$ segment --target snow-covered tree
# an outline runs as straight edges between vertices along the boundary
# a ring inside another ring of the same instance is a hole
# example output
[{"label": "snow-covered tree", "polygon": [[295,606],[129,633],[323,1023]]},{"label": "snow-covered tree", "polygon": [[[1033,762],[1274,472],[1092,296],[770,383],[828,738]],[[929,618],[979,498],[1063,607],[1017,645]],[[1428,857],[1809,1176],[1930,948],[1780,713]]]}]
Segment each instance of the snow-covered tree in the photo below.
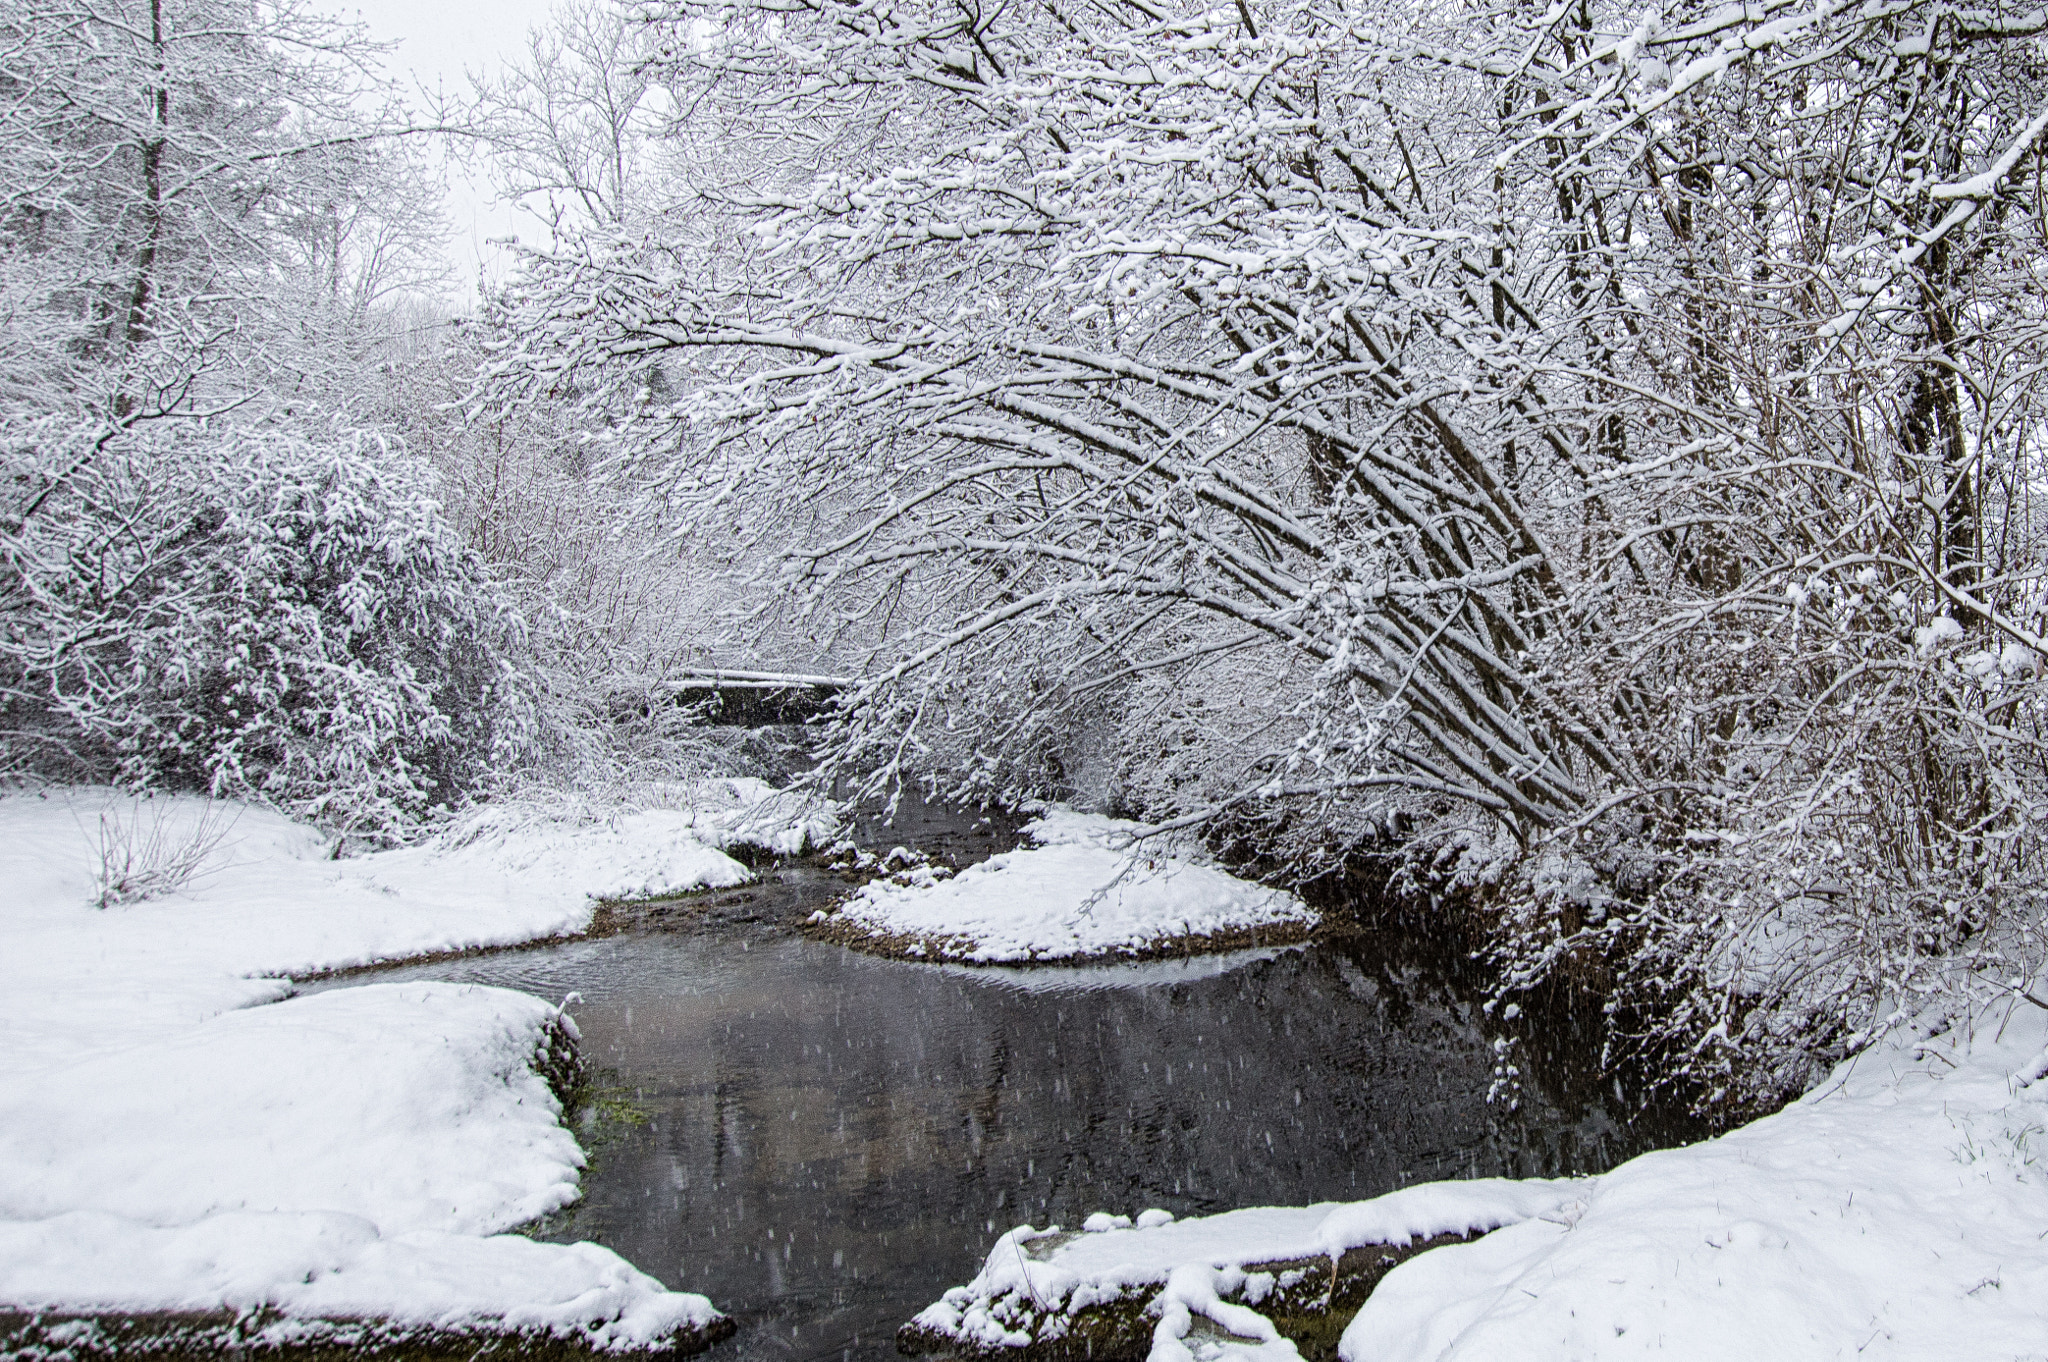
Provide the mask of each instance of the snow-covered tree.
[{"label": "snow-covered tree", "polygon": [[1498,955],[1507,988],[1580,987],[1611,1004],[1619,1043],[1647,1046],[1710,1091],[1770,1093],[1798,1084],[1801,1049],[1862,1034],[1941,971],[2031,951],[2040,913],[2042,530],[2034,509],[2043,326],[2041,20],[1928,0],[1885,7],[1394,6],[1376,3],[980,7],[779,0],[740,7],[662,6],[662,65],[685,145],[718,128],[731,158],[698,168],[695,213],[651,234],[585,233],[532,258],[500,361],[501,393],[573,397],[697,528],[754,542],[823,642],[856,649],[865,681],[834,731],[833,762],[885,782],[915,769],[973,794],[1061,794],[1091,780],[1158,822],[1255,827],[1303,872],[1398,837],[1413,885]]},{"label": "snow-covered tree", "polygon": [[[581,405],[572,390],[534,403],[487,391],[468,405],[461,427],[435,446],[451,509],[474,545],[522,595],[534,622],[534,643],[561,731],[576,737],[578,780],[606,782],[731,762],[674,701],[692,666],[803,660],[801,647],[767,656],[737,653],[730,623],[749,609],[742,550],[727,535],[699,533],[661,502],[662,473],[622,453],[608,436],[617,421]],[[650,63],[658,34],[619,5],[598,1],[563,4],[529,34],[524,51],[476,89],[478,121],[488,130],[491,173],[502,195],[530,213],[541,241],[658,242],[680,232],[717,254],[719,224],[698,213],[687,178],[707,165],[723,176],[738,173],[731,143],[714,128],[690,137],[660,136],[673,92]],[[520,304],[518,287],[485,297],[477,325],[463,330],[461,364],[486,358]],[[644,391],[648,403],[673,394],[675,377],[656,356],[608,379]],[[758,631],[739,646],[764,647]]]},{"label": "snow-covered tree", "polygon": [[414,457],[376,429],[393,300],[426,280],[434,201],[404,140],[417,130],[379,101],[374,49],[359,32],[297,5],[217,0],[29,0],[0,16],[0,281],[9,320],[0,348],[0,440],[7,464],[0,513],[0,691],[6,767],[261,796],[353,829],[383,833],[461,798],[531,734],[531,699],[510,661],[523,632],[478,559],[455,540]]},{"label": "snow-covered tree", "polygon": [[646,164],[654,115],[649,100],[658,92],[642,51],[644,30],[622,7],[603,0],[564,0],[543,24],[529,31],[525,53],[509,62],[494,78],[478,82],[477,101],[492,130],[492,172],[505,196],[529,209],[551,228],[612,230],[629,223],[647,210],[653,169]]}]

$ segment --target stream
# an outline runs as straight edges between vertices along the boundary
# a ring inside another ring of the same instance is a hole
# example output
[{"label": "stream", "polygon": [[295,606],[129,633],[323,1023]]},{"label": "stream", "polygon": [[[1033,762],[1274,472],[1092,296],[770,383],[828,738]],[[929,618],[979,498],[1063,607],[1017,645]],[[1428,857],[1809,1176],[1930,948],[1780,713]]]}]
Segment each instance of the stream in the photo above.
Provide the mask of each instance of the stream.
[{"label": "stream", "polygon": [[1361,1199],[1426,1179],[1598,1172],[1643,1147],[1596,1107],[1565,1111],[1525,1084],[1516,1109],[1486,1100],[1496,1058],[1475,1006],[1428,970],[1354,941],[1141,964],[1004,970],[877,959],[801,937],[788,924],[847,888],[844,881],[799,863],[765,871],[761,885],[696,897],[612,936],[389,970],[347,981],[432,979],[502,985],[571,1004],[596,1081],[579,1133],[592,1157],[582,1202],[543,1229],[547,1237],[602,1242],[671,1286],[704,1293],[742,1325],[723,1355],[746,1358],[875,1359],[893,1357],[896,1326],[977,1270],[996,1235],[1020,1223],[1077,1225],[1090,1211],[1208,1213],[1246,1205]]}]

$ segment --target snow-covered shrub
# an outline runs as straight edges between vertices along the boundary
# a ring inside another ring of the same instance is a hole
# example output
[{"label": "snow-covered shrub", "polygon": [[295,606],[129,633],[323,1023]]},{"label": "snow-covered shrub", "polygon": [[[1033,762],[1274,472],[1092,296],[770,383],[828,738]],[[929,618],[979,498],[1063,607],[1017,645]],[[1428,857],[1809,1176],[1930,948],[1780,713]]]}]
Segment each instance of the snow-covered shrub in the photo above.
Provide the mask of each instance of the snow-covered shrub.
[{"label": "snow-covered shrub", "polygon": [[347,428],[305,431],[192,421],[138,428],[98,442],[46,423],[11,432],[4,471],[17,505],[0,545],[5,611],[0,657],[11,766],[266,800],[338,828],[387,834],[460,801],[529,746],[534,736],[533,690],[516,663],[524,627],[473,554],[464,549],[435,504],[425,472],[403,452]]},{"label": "snow-covered shrub", "polygon": [[187,818],[163,804],[136,800],[125,809],[111,803],[98,813],[97,842],[98,864],[94,874],[93,904],[101,909],[172,893],[198,878],[236,822],[236,815],[208,802],[196,818]]}]

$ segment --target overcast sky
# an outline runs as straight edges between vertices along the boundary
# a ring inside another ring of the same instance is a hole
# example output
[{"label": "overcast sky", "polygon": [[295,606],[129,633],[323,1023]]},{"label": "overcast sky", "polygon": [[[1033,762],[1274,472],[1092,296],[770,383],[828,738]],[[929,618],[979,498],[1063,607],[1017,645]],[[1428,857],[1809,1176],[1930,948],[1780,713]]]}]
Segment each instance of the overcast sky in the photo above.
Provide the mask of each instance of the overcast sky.
[{"label": "overcast sky", "polygon": [[[387,60],[399,80],[456,93],[468,90],[467,71],[492,71],[502,59],[522,50],[527,32],[547,16],[550,0],[353,0],[333,7],[341,17],[365,21],[375,39],[400,44]],[[455,274],[453,291],[458,298],[470,297],[480,268],[495,277],[501,254],[486,244],[487,238],[521,232],[530,238],[534,233],[506,206],[492,203],[489,184],[464,177],[458,168],[451,181],[447,208],[450,228],[448,255]]]}]

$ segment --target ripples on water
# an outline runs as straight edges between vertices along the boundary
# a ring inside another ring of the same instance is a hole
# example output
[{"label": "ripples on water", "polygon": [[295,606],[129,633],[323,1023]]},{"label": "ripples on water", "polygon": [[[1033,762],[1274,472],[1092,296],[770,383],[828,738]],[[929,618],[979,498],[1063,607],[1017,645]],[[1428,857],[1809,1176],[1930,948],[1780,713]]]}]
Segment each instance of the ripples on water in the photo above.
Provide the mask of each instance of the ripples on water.
[{"label": "ripples on water", "polygon": [[705,1293],[744,1323],[727,1356],[786,1358],[889,1358],[896,1325],[977,1269],[995,1235],[1019,1223],[1074,1225],[1096,1208],[1128,1213],[1156,1205],[1184,1215],[1249,1205],[1363,1198],[1420,1180],[1598,1170],[1628,1151],[1598,1109],[1568,1117],[1529,1093],[1515,1114],[1485,1102],[1495,1060],[1473,1009],[1427,976],[1336,945],[1181,962],[1023,971],[923,965],[875,959],[756,925],[725,923],[687,933],[622,936],[383,974],[504,984],[557,1000],[573,990],[586,1055],[645,1122],[614,1126],[585,1180],[585,1199],[554,1237],[601,1241],[673,1286]]}]

